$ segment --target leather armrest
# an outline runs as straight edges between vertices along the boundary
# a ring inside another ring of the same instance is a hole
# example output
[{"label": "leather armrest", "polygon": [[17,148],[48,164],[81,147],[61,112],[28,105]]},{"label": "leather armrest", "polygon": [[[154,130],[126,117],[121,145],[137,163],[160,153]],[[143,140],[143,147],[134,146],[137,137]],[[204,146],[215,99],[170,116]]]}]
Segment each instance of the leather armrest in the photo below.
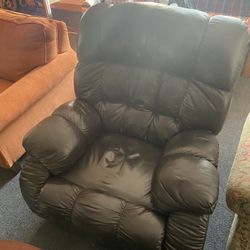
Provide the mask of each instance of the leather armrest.
[{"label": "leather armrest", "polygon": [[79,101],[67,103],[58,108],[52,115],[41,122],[27,134],[23,141],[23,145],[29,155],[48,169],[50,173],[57,175],[62,173],[71,167],[81,156],[84,152],[87,146],[92,143],[95,138],[99,133],[101,122],[100,118],[95,109],[86,103]]},{"label": "leather armrest", "polygon": [[166,232],[167,232],[163,243],[164,249],[191,250],[201,250],[203,249],[207,231],[209,215],[196,215],[188,213],[182,212],[178,212],[174,213],[169,213],[168,220],[165,227]]},{"label": "leather armrest", "polygon": [[152,198],[155,208],[163,213],[179,211],[200,214],[209,214],[213,212],[217,201],[218,195],[219,179],[216,167],[218,159],[218,144],[216,138],[212,133],[205,131],[187,131],[178,134],[168,142],[165,148],[164,153],[160,162],[154,173],[152,184]]},{"label": "leather armrest", "polygon": [[232,168],[230,174],[227,185],[226,199],[228,207],[240,216],[246,217],[245,216],[250,213],[250,114],[248,117],[243,128],[243,129],[238,147]]},{"label": "leather armrest", "polygon": [[41,201],[39,201],[40,194],[43,187],[47,181],[50,177],[50,174],[47,168],[28,155],[25,159],[25,164],[20,174],[20,185],[23,197],[32,211],[42,216],[44,215],[43,208]]}]

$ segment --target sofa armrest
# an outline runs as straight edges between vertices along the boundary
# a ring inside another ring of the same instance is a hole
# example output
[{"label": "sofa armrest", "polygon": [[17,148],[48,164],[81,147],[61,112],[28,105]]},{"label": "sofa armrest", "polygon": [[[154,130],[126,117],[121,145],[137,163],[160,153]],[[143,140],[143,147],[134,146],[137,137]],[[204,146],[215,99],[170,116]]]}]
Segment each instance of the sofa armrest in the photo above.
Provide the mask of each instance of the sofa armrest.
[{"label": "sofa armrest", "polygon": [[1,131],[20,116],[27,110],[35,103],[45,96],[48,92],[56,86],[73,70],[75,66],[77,61],[75,52],[72,50],[71,50],[59,55],[53,60],[47,64],[36,68],[23,77],[8,88],[4,91],[0,93],[0,131]]},{"label": "sofa armrest", "polygon": [[234,161],[228,181],[226,195],[226,199],[228,207],[240,216],[245,216],[250,214],[250,114],[249,114],[244,125],[240,140]]},{"label": "sofa armrest", "polygon": [[86,103],[79,101],[78,101],[65,104],[58,108],[52,115],[41,122],[27,134],[23,141],[23,145],[28,155],[35,160],[39,162],[48,169],[51,174],[57,175],[62,173],[71,167],[83,154],[88,145],[90,145],[99,133],[101,126],[101,120],[95,109]]},{"label": "sofa armrest", "polygon": [[154,173],[152,184],[152,200],[157,210],[163,213],[180,211],[195,214],[209,214],[213,212],[217,201],[218,195],[219,179],[216,167],[218,159],[218,144],[216,138],[212,133],[205,131],[187,131],[178,134],[168,142],[165,148],[164,153],[160,162]]}]

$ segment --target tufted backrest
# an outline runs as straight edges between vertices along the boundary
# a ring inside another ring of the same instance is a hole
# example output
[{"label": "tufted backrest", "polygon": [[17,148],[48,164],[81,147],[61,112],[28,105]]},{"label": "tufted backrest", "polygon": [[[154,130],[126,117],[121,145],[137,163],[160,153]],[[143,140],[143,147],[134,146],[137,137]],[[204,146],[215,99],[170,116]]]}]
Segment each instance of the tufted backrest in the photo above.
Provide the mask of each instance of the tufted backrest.
[{"label": "tufted backrest", "polygon": [[75,89],[78,98],[83,99],[94,106],[100,114],[105,128],[114,132],[122,133],[144,139],[161,146],[171,137],[182,130],[189,129],[203,129],[218,133],[222,126],[230,103],[232,87],[241,70],[247,50],[248,36],[246,25],[238,19],[220,16],[209,17],[206,13],[194,10],[172,7],[150,3],[124,3],[115,5],[100,4],[90,8],[81,20],[81,28],[78,51],[79,64],[76,69],[75,78]]}]

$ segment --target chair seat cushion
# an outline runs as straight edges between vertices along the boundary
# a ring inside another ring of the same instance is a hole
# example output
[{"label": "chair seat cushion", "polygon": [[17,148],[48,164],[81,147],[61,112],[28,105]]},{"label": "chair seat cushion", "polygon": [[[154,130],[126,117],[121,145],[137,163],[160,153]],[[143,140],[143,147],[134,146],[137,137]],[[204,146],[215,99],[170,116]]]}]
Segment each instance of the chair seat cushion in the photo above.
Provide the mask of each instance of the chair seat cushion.
[{"label": "chair seat cushion", "polygon": [[152,210],[151,199],[151,178],[160,156],[161,150],[141,140],[131,138],[115,134],[109,134],[100,136],[76,166],[63,175],[56,177],[49,178],[41,191],[40,198],[40,208],[45,210],[40,214],[51,214],[63,217],[72,222],[82,232],[95,238],[94,240],[100,242],[105,242],[111,244],[108,249],[120,249],[133,250],[137,249],[152,250],[160,250],[164,236],[164,232],[165,220],[163,216]]},{"label": "chair seat cushion", "polygon": [[101,136],[84,156],[82,160],[71,170],[62,177],[79,186],[110,195],[151,209],[152,208],[151,199],[151,182],[153,173],[161,154],[161,149],[158,148],[144,141],[116,134],[107,134]]},{"label": "chair seat cushion", "polygon": [[115,197],[110,194],[106,194],[93,190],[82,188],[61,178],[55,177],[48,180],[41,191],[40,198],[40,209],[44,209],[44,211],[39,210],[44,217],[47,213],[51,218],[56,218],[62,221],[66,220],[70,222],[86,237],[90,236],[94,242],[104,244],[110,250],[160,250],[165,237],[164,230],[166,218],[159,214],[142,206]]}]

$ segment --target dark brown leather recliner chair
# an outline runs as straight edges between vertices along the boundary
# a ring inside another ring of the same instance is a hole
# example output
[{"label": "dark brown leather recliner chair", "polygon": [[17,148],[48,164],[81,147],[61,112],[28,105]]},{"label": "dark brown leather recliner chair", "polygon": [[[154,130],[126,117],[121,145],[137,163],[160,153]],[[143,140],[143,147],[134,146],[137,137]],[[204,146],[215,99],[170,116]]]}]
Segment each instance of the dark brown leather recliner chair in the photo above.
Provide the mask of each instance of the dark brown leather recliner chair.
[{"label": "dark brown leather recliner chair", "polygon": [[215,135],[220,131],[230,104],[232,87],[241,70],[248,43],[247,27],[238,19],[216,16],[210,18],[207,14],[194,10],[167,7],[155,4],[142,4],[126,3],[112,6],[103,4],[92,7],[82,18],[78,53],[79,63],[75,71],[75,89],[77,97],[76,101],[62,106],[29,133],[23,142],[27,155],[20,179],[21,187],[24,198],[33,211],[43,217],[52,217],[61,218],[70,222],[82,231],[84,236],[88,235],[107,245],[107,249],[145,250],[168,249],[203,249],[209,217],[217,203],[219,181],[217,169],[218,155],[218,145]]}]

